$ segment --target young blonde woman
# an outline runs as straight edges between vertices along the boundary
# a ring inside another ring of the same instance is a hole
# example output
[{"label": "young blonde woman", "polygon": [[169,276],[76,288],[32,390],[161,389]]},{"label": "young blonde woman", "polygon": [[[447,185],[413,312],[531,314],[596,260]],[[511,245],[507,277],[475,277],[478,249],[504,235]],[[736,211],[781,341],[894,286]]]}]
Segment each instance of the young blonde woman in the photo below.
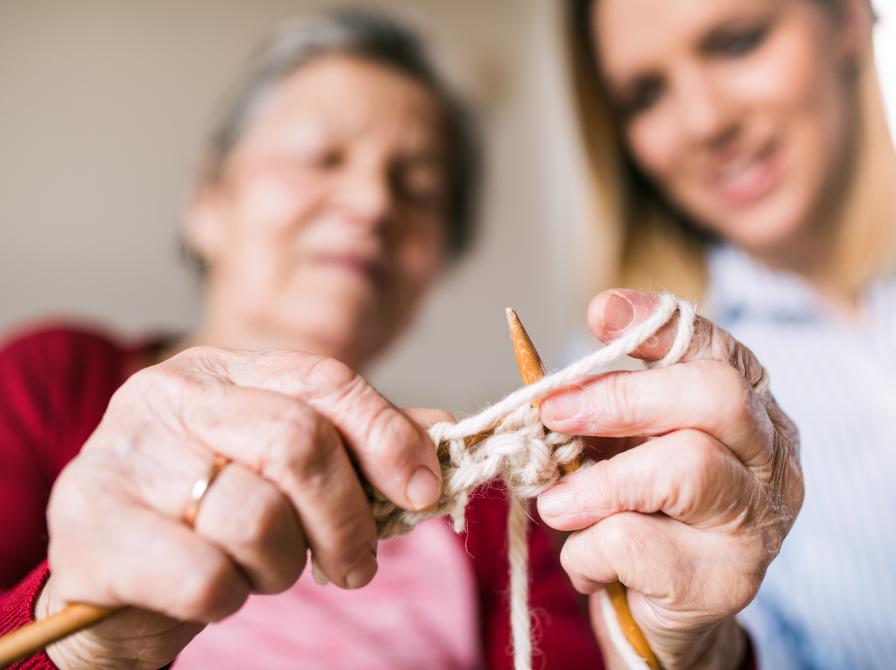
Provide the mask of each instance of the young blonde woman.
[{"label": "young blonde woman", "polygon": [[863,0],[574,0],[567,3],[567,33],[575,99],[593,190],[597,240],[589,248],[608,252],[588,264],[608,273],[590,282],[672,290],[702,302],[708,315],[753,349],[769,369],[773,391],[801,429],[807,496],[802,513],[755,601],[742,615],[757,645],[761,665],[770,668],[891,668],[896,653],[896,541],[892,513],[896,506],[896,459],[890,428],[896,416],[896,291],[896,169],[872,59],[872,8]]}]

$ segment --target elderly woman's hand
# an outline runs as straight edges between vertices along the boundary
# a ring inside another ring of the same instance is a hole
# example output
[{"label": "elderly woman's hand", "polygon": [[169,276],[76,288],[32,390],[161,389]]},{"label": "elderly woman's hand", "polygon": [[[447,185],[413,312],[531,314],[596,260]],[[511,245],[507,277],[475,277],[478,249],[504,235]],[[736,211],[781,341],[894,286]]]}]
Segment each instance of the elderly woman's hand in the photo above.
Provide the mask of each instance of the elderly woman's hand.
[{"label": "elderly woman's hand", "polygon": [[[99,427],[56,482],[49,506],[51,576],[37,604],[39,618],[74,601],[129,608],[90,630],[50,647],[48,653],[60,668],[126,667],[156,669],[169,662],[205,624],[235,612],[251,593],[275,593],[289,588],[303,571],[309,547],[322,571],[338,586],[352,589],[367,584],[376,571],[376,528],[356,470],[393,502],[411,510],[434,504],[440,492],[439,468],[431,441],[406,413],[399,411],[345,365],[331,359],[296,352],[248,353],[198,348],[136,374],[115,394]],[[193,486],[205,478],[218,457],[229,459],[206,492],[191,523],[183,518],[191,503]]]},{"label": "elderly woman's hand", "polygon": [[[539,498],[539,512],[551,527],[573,532],[562,549],[561,561],[577,589],[590,595],[617,579],[627,586],[630,610],[665,668],[736,667],[745,645],[733,616],[751,601],[801,506],[803,491],[796,429],[768,393],[753,390],[763,377],[763,369],[749,350],[711,322],[698,318],[692,343],[681,363],[667,368],[601,375],[578,388],[557,393],[542,404],[542,418],[550,428],[569,434],[597,436],[593,443],[602,461],[570,475]],[[611,340],[650,315],[659,302],[654,294],[615,290],[598,295],[589,309],[589,327],[599,339]],[[659,360],[671,346],[678,321],[669,324],[634,354],[645,360]],[[592,623],[604,642],[608,633],[597,599],[592,597]]]}]

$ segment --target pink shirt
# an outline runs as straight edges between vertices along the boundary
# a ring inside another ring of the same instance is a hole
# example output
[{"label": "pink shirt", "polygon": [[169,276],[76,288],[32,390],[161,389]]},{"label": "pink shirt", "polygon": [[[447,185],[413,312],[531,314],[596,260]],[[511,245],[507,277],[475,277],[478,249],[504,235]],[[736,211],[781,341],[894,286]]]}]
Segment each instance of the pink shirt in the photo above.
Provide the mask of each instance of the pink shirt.
[{"label": "pink shirt", "polygon": [[272,670],[312,669],[393,670],[429,668],[444,670],[469,670],[482,667],[478,632],[479,628],[475,579],[470,560],[445,519],[433,519],[418,526],[411,534],[381,542],[378,550],[379,572],[367,587],[353,591],[315,584],[308,568],[292,589],[275,596],[252,596],[239,613],[219,623],[210,625],[187,646],[174,665],[174,670],[241,670],[246,667],[245,649],[254,649],[253,667]]}]

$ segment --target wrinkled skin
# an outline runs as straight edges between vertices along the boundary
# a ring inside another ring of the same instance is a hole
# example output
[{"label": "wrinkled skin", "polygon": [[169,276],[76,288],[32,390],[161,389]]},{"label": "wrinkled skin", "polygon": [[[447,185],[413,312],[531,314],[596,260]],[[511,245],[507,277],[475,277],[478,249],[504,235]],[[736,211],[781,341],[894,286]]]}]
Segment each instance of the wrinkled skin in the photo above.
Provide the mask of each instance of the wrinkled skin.
[{"label": "wrinkled skin", "polygon": [[[332,359],[297,352],[245,353],[197,347],[135,375],[114,395],[103,421],[54,486],[49,508],[51,575],[37,605],[38,618],[61,609],[67,601],[132,607],[112,619],[49,648],[49,655],[60,668],[158,668],[171,661],[207,622],[217,621],[237,611],[251,593],[278,593],[292,586],[305,568],[308,548],[330,582],[347,589],[366,585],[376,572],[376,530],[356,469],[395,504],[413,510],[431,505],[439,495],[439,468],[431,442],[413,418],[428,423],[447,418],[442,412],[397,410],[346,365]],[[208,490],[192,529],[181,520],[194,482],[205,475],[215,452],[231,460]]]},{"label": "wrinkled skin", "polygon": [[[100,426],[55,485],[49,509],[51,576],[37,606],[39,618],[73,601],[131,607],[114,618],[48,649],[59,668],[158,668],[174,657],[205,624],[236,612],[250,593],[275,593],[287,589],[303,572],[309,547],[324,573],[340,588],[366,585],[376,570],[374,525],[358,472],[399,506],[417,510],[434,503],[439,493],[435,452],[421,427],[449,417],[435,410],[397,410],[343,363],[297,352],[251,353],[198,347],[135,375],[116,393]],[[733,615],[751,600],[799,509],[803,495],[795,429],[767,392],[757,396],[751,385],[761,378],[762,368],[749,351],[707,320],[697,321],[695,340],[682,363],[665,369],[607,374],[550,397],[542,405],[542,420],[557,431],[597,437],[591,448],[605,460],[571,475],[539,498],[539,511],[550,526],[573,533],[562,548],[561,563],[580,592],[594,593],[616,578],[628,586],[631,610],[666,668],[737,666],[744,642]],[[590,309],[590,325],[600,339],[610,340],[651,313],[657,297],[629,290],[599,295]],[[192,529],[181,520],[193,483],[204,475],[215,452],[232,460],[209,489]],[[672,343],[673,322],[635,354],[647,360],[659,359]],[[605,627],[598,608],[591,608],[595,634],[605,640]],[[619,660],[606,642],[603,647],[611,666]]]},{"label": "wrinkled skin", "polygon": [[[667,368],[606,374],[548,398],[542,405],[542,419],[553,430],[595,438],[590,444],[597,463],[569,475],[539,497],[538,506],[543,519],[557,530],[574,531],[563,545],[561,561],[579,592],[593,594],[617,579],[627,586],[630,610],[665,668],[737,667],[745,644],[733,616],[752,600],[794,520],[803,500],[803,481],[799,463],[797,430],[768,392],[757,394],[752,387],[762,376],[762,366],[745,346],[709,321],[698,317],[693,341],[681,363]],[[598,295],[589,307],[589,324],[596,337],[609,342],[649,316],[658,304],[654,294],[617,290]],[[634,353],[644,361],[660,360],[672,344],[678,317]],[[591,599],[592,624],[599,638],[606,641],[606,630],[596,598]],[[612,665],[619,662],[605,642],[604,651]]]}]

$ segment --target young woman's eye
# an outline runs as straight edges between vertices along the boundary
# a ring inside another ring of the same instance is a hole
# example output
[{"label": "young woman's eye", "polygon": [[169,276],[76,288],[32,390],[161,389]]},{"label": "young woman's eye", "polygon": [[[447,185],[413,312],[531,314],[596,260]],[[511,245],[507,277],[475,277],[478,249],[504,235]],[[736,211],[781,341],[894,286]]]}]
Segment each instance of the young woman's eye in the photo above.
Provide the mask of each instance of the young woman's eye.
[{"label": "young woman's eye", "polygon": [[766,27],[756,27],[750,29],[722,32],[712,37],[708,45],[710,51],[725,56],[735,57],[748,54],[761,44],[767,32]]}]

